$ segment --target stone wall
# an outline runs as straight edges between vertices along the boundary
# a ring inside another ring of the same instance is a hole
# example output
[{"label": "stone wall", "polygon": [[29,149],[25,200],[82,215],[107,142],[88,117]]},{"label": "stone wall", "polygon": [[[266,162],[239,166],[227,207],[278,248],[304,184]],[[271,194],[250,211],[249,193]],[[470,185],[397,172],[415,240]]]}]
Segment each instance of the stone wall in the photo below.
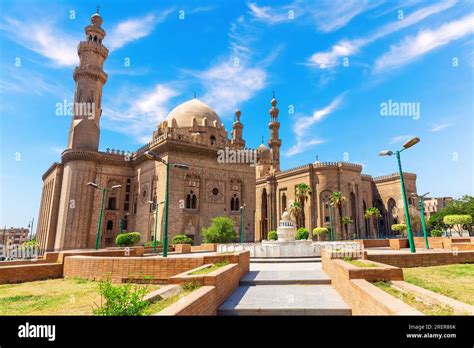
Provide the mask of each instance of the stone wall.
[{"label": "stone wall", "polygon": [[192,292],[187,296],[181,299],[177,302],[161,311],[156,315],[165,316],[214,316],[217,314],[216,295],[216,288],[213,286],[204,286]]},{"label": "stone wall", "polygon": [[48,264],[31,264],[11,266],[0,266],[0,284],[17,283],[41,280],[48,279],[61,278],[63,273],[63,265],[58,263]]},{"label": "stone wall", "polygon": [[460,251],[456,252],[448,251],[438,251],[440,252],[420,253],[410,253],[396,254],[392,253],[388,254],[375,254],[371,253],[367,255],[368,260],[374,261],[402,268],[415,267],[425,267],[451,264],[466,263],[474,263],[474,251]]}]

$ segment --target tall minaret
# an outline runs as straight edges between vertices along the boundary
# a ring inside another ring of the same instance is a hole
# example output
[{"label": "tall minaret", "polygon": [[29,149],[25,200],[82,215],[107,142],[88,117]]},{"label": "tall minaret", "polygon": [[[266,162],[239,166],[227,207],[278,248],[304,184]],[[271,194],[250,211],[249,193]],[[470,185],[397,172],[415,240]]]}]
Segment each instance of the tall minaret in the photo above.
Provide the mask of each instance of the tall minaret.
[{"label": "tall minaret", "polygon": [[240,121],[241,112],[238,108],[235,113],[235,119],[233,123],[232,139],[231,143],[239,148],[244,148],[245,144],[245,142],[243,139],[243,125]]},{"label": "tall minaret", "polygon": [[109,52],[107,48],[101,44],[106,34],[101,27],[103,21],[98,12],[91,16],[91,25],[85,26],[86,41],[81,41],[78,46],[78,52],[80,63],[74,70],[73,77],[76,83],[76,90],[74,99],[73,118],[69,136],[68,149],[85,149],[97,151],[99,146],[101,109],[102,88],[107,80],[107,75],[103,70],[103,64],[107,57]]},{"label": "tall minaret", "polygon": [[274,95],[271,101],[272,108],[269,110],[270,116],[270,121],[269,125],[270,133],[269,145],[271,150],[271,158],[272,172],[276,173],[280,172],[280,155],[281,139],[279,139],[279,133],[280,123],[278,122],[278,118],[279,110],[276,106],[277,102]]}]

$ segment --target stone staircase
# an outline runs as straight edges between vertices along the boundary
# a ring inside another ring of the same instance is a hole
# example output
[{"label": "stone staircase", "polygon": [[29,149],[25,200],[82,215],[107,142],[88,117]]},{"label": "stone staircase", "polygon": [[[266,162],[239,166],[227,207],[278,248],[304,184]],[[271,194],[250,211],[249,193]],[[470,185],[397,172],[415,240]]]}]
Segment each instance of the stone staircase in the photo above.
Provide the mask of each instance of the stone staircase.
[{"label": "stone staircase", "polygon": [[234,292],[218,309],[218,315],[263,315],[267,316],[274,315],[351,315],[351,309],[342,299],[337,292],[331,285],[331,281],[322,270],[320,262],[304,260],[300,262],[292,262],[287,259],[273,262],[256,262],[252,259],[249,272],[240,280],[240,285]]}]

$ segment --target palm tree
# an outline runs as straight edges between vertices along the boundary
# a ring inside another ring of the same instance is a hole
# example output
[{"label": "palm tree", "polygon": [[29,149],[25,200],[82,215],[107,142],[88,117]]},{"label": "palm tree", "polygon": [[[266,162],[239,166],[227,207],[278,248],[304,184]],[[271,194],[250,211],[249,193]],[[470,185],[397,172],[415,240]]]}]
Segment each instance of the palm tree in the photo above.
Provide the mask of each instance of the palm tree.
[{"label": "palm tree", "polygon": [[297,220],[301,217],[302,209],[300,203],[296,202],[291,202],[288,209],[289,214],[296,220],[294,221],[299,221]]},{"label": "palm tree", "polygon": [[348,225],[353,223],[354,221],[348,216],[344,216],[342,219],[342,223],[344,226],[344,227],[346,234],[347,238],[349,239]]},{"label": "palm tree", "polygon": [[305,216],[303,206],[304,208],[304,204],[308,199],[312,192],[310,185],[303,183],[299,183],[301,184],[296,185],[295,192],[296,201],[300,204],[301,209],[301,213],[299,221],[297,219],[297,227],[300,228],[300,227],[304,227]]},{"label": "palm tree", "polygon": [[333,206],[337,207],[338,211],[341,229],[340,233],[342,237],[343,235],[342,227],[343,225],[342,217],[343,219],[342,212],[342,204],[346,203],[347,199],[340,191],[336,191],[331,194],[330,200],[330,204]]},{"label": "palm tree", "polygon": [[[374,207],[370,207],[372,208],[368,208],[365,212],[365,218],[367,219],[371,219],[375,218],[376,220],[380,218],[381,216],[381,214],[378,208]],[[370,224],[368,224],[369,226],[369,231],[370,229]]]}]

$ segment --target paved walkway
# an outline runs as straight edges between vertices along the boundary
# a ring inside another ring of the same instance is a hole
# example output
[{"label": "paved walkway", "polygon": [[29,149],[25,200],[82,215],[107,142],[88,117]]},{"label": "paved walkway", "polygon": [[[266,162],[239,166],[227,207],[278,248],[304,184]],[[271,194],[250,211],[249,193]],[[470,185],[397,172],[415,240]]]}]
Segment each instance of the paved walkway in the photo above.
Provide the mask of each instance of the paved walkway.
[{"label": "paved walkway", "polygon": [[331,285],[331,281],[322,270],[320,262],[307,262],[257,263],[251,262],[249,272],[240,280],[240,285],[236,290],[219,308],[219,315],[351,315],[351,310]]}]

